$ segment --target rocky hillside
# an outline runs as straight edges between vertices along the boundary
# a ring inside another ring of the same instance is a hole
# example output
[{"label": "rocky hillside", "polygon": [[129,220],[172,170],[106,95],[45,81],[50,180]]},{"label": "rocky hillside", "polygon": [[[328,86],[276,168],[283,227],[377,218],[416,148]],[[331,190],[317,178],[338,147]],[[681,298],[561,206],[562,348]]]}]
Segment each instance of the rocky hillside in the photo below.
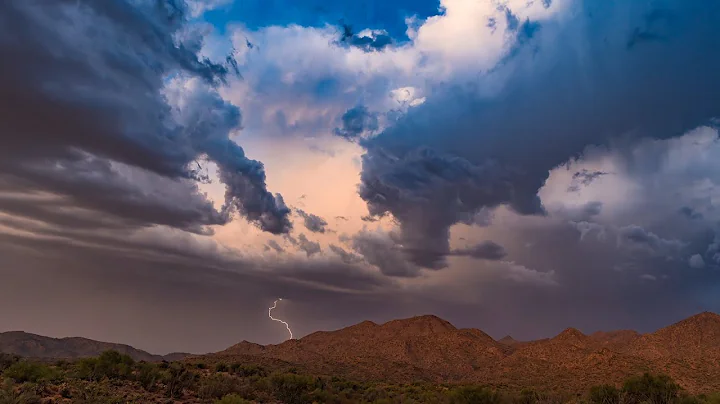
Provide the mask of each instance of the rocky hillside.
[{"label": "rocky hillside", "polygon": [[121,353],[126,354],[139,361],[181,360],[189,355],[182,353],[172,353],[166,356],[154,355],[127,345],[103,342],[78,337],[60,338],[54,338],[18,331],[0,333],[0,352],[33,358],[71,359],[95,356],[107,350],[115,350]]},{"label": "rocky hillside", "polygon": [[482,331],[475,329],[458,329],[448,322],[432,315],[393,321],[380,325],[367,321],[337,331],[313,333],[303,338],[266,346],[243,342],[218,353],[204,356],[203,360],[233,362],[239,359],[260,361],[277,360],[317,374],[332,374],[367,380],[388,380],[396,382],[423,380],[437,382],[473,382],[522,388],[528,387],[550,391],[580,391],[598,383],[618,383],[630,376],[644,372],[667,373],[692,393],[720,391],[720,316],[712,313],[702,313],[650,334],[642,334],[627,330],[604,332],[587,335],[571,327],[552,338],[535,341],[520,342],[508,337],[496,341]]}]

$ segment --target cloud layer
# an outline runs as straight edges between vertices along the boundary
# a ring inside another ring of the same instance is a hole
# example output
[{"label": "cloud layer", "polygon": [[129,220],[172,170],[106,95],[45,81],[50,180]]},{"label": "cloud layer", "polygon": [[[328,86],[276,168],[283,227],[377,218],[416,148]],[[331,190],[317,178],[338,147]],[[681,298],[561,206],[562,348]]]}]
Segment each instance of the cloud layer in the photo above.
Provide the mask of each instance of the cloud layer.
[{"label": "cloud layer", "polygon": [[[7,61],[2,68],[2,150],[3,179],[15,186],[67,195],[78,204],[102,211],[125,214],[132,220],[144,219],[149,224],[166,224],[191,230],[228,222],[232,210],[237,210],[264,230],[275,233],[285,232],[290,228],[289,211],[279,198],[267,192],[263,164],[246,157],[243,149],[229,139],[230,132],[241,125],[241,115],[238,108],[222,100],[215,88],[226,81],[233,69],[197,56],[202,39],[184,24],[186,10],[182,2],[169,1],[151,2],[61,2],[50,5],[28,2],[3,4],[0,52]],[[218,165],[221,179],[227,186],[225,205],[218,211],[198,193],[190,179],[196,178],[195,161],[205,157]],[[149,215],[139,218],[131,212],[144,210],[146,206],[157,210],[161,219],[147,221]],[[180,194],[177,199],[154,196],[152,189],[169,188]],[[146,184],[135,183],[130,175],[142,176]]]}]

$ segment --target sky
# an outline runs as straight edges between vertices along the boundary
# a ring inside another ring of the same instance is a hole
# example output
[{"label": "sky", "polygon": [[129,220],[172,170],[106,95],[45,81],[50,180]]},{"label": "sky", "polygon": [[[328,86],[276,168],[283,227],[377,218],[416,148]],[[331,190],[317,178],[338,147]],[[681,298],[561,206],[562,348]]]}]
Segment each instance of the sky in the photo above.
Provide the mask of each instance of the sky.
[{"label": "sky", "polygon": [[54,337],[75,336],[128,344],[154,353],[219,351],[242,340],[277,344],[288,338],[285,326],[268,318],[267,309],[281,296],[273,315],[288,322],[296,337],[370,320],[375,322],[433,313],[460,327],[480,328],[497,338],[510,334],[517,339],[549,337],[572,325],[584,332],[627,328],[648,332],[702,311],[720,311],[720,25],[720,4],[712,1],[656,0],[370,0],[329,2],[316,0],[61,0],[51,3],[32,0],[0,3],[0,229],[0,331],[21,330]]}]

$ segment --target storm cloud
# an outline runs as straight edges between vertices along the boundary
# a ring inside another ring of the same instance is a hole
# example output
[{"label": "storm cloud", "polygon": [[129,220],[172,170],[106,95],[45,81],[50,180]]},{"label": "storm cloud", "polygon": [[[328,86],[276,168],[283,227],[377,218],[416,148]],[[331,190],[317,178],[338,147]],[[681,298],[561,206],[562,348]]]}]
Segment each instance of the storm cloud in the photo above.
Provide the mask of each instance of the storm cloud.
[{"label": "storm cloud", "polygon": [[[203,39],[186,25],[186,5],[179,0],[133,2],[111,1],[6,2],[0,5],[0,53],[5,61],[0,69],[0,134],[3,144],[1,154],[3,179],[15,187],[63,194],[79,205],[102,211],[126,215],[129,220],[150,224],[164,224],[190,230],[229,222],[232,211],[237,211],[264,230],[273,233],[287,232],[290,227],[289,209],[266,189],[264,167],[260,162],[247,158],[242,148],[229,139],[230,132],[241,127],[241,114],[238,108],[224,101],[215,88],[229,79],[232,69],[198,56]],[[196,162],[204,157],[218,165],[220,179],[227,187],[224,206],[218,211],[195,190],[192,180],[197,179]],[[158,198],[151,190],[173,186],[180,198]],[[151,184],[140,184],[128,179],[128,170],[152,180]],[[158,219],[154,220],[145,212],[138,214],[146,206],[156,210]]]},{"label": "storm cloud", "polygon": [[715,22],[720,16],[720,5],[707,3],[689,3],[677,0],[654,3],[589,1],[565,4],[572,11],[563,18],[537,21],[538,27],[531,37],[520,40],[519,34],[512,36],[511,53],[472,86],[457,85],[443,88],[406,114],[399,122],[363,143],[367,151],[363,158],[361,195],[374,215],[391,213],[400,223],[404,243],[416,250],[413,262],[426,268],[442,265],[440,258],[428,258],[421,253],[429,246],[448,252],[448,229],[464,216],[485,207],[506,204],[520,214],[545,214],[537,194],[551,170],[592,145],[607,144],[614,138],[667,138],[680,135],[720,115],[720,56],[714,51],[720,44],[720,30]]},{"label": "storm cloud", "polygon": [[461,256],[467,256],[478,259],[499,260],[505,257],[507,253],[501,245],[491,241],[485,241],[474,246],[453,250],[451,254]]},{"label": "storm cloud", "polygon": [[304,225],[309,231],[316,233],[324,233],[328,224],[326,220],[316,215],[306,212],[298,208],[297,213],[302,217]]}]

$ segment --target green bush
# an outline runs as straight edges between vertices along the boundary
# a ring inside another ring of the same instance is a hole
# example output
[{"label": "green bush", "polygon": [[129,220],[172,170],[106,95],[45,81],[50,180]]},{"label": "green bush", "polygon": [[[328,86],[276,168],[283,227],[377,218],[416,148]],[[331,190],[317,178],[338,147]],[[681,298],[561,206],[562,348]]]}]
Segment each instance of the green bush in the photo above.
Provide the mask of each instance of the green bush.
[{"label": "green bush", "polygon": [[182,365],[177,363],[171,363],[163,376],[163,381],[166,386],[166,395],[173,398],[180,397],[185,389],[190,389],[195,386],[195,382],[197,378],[196,374],[190,371]]},{"label": "green bush", "polygon": [[621,399],[621,393],[619,389],[614,386],[610,385],[600,385],[591,387],[589,395],[589,401],[593,404],[619,404]]},{"label": "green bush", "polygon": [[136,366],[137,370],[135,375],[135,379],[143,386],[143,388],[149,391],[152,391],[157,382],[161,380],[162,374],[159,369],[155,364],[142,362],[144,363],[140,363]]},{"label": "green bush", "polygon": [[215,404],[250,404],[251,402],[243,398],[240,395],[232,393],[234,394],[230,394],[226,395],[220,399],[215,401]]},{"label": "green bush", "polygon": [[80,382],[75,384],[71,394],[72,404],[122,404],[128,402],[112,394],[108,385],[108,379],[101,382]]},{"label": "green bush", "polygon": [[680,388],[668,375],[659,375],[657,376],[646,373],[641,376],[629,378],[624,384],[622,389],[624,401],[623,402],[627,404],[637,404],[646,402],[652,404],[663,404],[674,403],[679,399]]},{"label": "green bush", "polygon": [[227,372],[228,370],[229,369],[227,364],[221,362],[221,363],[216,364],[215,369],[216,372]]},{"label": "green bush", "polygon": [[199,397],[205,399],[215,399],[223,397],[231,393],[237,393],[237,382],[235,378],[221,373],[217,373],[201,379],[198,391]]},{"label": "green bush", "polygon": [[118,351],[104,351],[98,358],[86,358],[78,360],[77,365],[77,376],[82,379],[93,381],[98,381],[104,378],[113,379],[129,379],[132,375],[134,361],[130,356],[121,354]]},{"label": "green bush", "polygon": [[46,365],[38,363],[26,361],[23,360],[15,363],[6,368],[3,373],[3,376],[14,380],[19,383],[32,382],[30,383],[47,382],[57,380],[61,377],[59,372]]},{"label": "green bush", "polygon": [[517,404],[536,404],[544,399],[543,395],[533,390],[527,389],[523,389],[520,393],[516,400]]},{"label": "green bush", "polygon": [[450,402],[453,404],[498,404],[502,401],[499,394],[489,388],[481,386],[465,386],[454,389],[450,395]]},{"label": "green bush", "polygon": [[311,393],[316,387],[315,379],[311,377],[294,374],[273,374],[270,379],[271,386],[274,394],[278,399],[286,404],[299,404],[312,403]]},{"label": "green bush", "polygon": [[20,358],[19,356],[8,354],[0,353],[0,373],[1,373],[6,369],[12,365],[18,362],[19,362]]},{"label": "green bush", "polygon": [[30,392],[22,391],[22,389],[15,387],[11,380],[6,380],[0,389],[0,404],[36,404],[40,403],[40,399],[34,393]]},{"label": "green bush", "polygon": [[268,373],[266,369],[260,366],[256,365],[245,365],[236,363],[231,365],[231,371],[239,376],[243,377],[247,377],[258,376],[264,377],[268,375]]}]

